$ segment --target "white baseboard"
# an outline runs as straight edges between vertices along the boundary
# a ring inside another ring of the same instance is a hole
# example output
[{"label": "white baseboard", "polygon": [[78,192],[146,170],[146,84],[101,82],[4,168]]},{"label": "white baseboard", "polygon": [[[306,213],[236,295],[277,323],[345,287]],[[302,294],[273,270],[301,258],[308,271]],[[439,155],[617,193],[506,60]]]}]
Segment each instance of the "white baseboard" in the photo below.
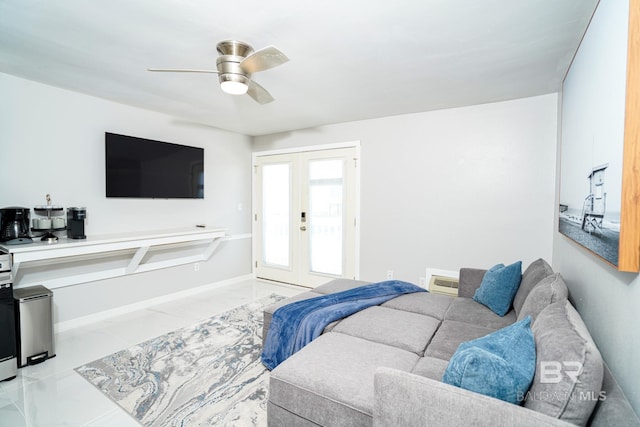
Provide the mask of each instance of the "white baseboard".
[{"label": "white baseboard", "polygon": [[105,320],[116,316],[151,307],[156,305],[173,301],[177,299],[195,295],[216,288],[248,280],[254,279],[254,274],[249,274],[220,281],[173,293],[130,304],[112,309],[56,323],[54,326],[55,333],[62,332],[99,321]]}]

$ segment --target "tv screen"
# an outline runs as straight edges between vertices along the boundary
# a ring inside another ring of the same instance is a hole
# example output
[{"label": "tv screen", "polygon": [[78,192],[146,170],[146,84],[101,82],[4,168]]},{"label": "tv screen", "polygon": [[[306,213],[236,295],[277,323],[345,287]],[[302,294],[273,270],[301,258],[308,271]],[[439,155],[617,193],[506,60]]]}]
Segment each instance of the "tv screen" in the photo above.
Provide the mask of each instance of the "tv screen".
[{"label": "tv screen", "polygon": [[106,172],[106,197],[139,198],[204,198],[204,149],[105,132]]}]

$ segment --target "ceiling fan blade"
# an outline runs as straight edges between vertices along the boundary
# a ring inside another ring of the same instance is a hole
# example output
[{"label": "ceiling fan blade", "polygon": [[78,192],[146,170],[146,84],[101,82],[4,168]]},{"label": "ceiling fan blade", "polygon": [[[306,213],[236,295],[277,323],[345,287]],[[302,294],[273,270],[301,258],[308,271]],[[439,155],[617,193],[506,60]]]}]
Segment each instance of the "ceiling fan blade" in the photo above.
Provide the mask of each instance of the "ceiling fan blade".
[{"label": "ceiling fan blade", "polygon": [[204,73],[209,73],[218,74],[220,73],[216,70],[192,69],[174,69],[154,68],[149,68],[146,70],[154,72],[171,72]]},{"label": "ceiling fan blade", "polygon": [[268,46],[253,53],[240,62],[240,67],[247,73],[253,73],[269,69],[277,66],[289,61],[289,58],[282,52],[274,46]]},{"label": "ceiling fan blade", "polygon": [[247,94],[257,102],[260,104],[266,104],[274,101],[275,100],[269,92],[260,85],[252,80],[249,84]]}]

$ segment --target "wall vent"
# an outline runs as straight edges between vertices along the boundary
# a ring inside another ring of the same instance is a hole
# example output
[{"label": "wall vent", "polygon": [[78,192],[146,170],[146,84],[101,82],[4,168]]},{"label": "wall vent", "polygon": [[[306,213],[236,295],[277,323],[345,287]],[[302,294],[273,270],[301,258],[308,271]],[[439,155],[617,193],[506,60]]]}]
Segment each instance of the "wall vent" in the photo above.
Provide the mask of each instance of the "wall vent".
[{"label": "wall vent", "polygon": [[433,275],[429,283],[429,290],[431,293],[447,295],[452,296],[458,296],[458,290],[459,280],[456,278]]},{"label": "wall vent", "polygon": [[459,277],[459,271],[453,271],[430,268],[426,268],[426,281],[428,290],[433,293],[457,297],[458,293]]}]

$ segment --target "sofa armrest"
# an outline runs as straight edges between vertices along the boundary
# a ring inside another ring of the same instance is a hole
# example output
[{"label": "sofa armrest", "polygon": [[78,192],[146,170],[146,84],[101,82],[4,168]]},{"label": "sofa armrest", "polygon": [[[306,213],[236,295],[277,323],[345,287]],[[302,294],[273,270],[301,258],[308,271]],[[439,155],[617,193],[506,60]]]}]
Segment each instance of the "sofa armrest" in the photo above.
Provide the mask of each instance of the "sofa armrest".
[{"label": "sofa armrest", "polygon": [[468,268],[461,268],[459,272],[459,285],[458,296],[461,297],[472,298],[476,290],[480,287],[482,280],[487,270],[482,269]]},{"label": "sofa armrest", "polygon": [[392,426],[426,426],[435,425],[462,426],[473,426],[477,425],[534,427],[541,426],[571,426],[573,425],[532,410],[456,387],[424,377],[390,368],[382,367],[377,369],[374,379],[374,390],[375,396],[373,412],[373,427]]}]

